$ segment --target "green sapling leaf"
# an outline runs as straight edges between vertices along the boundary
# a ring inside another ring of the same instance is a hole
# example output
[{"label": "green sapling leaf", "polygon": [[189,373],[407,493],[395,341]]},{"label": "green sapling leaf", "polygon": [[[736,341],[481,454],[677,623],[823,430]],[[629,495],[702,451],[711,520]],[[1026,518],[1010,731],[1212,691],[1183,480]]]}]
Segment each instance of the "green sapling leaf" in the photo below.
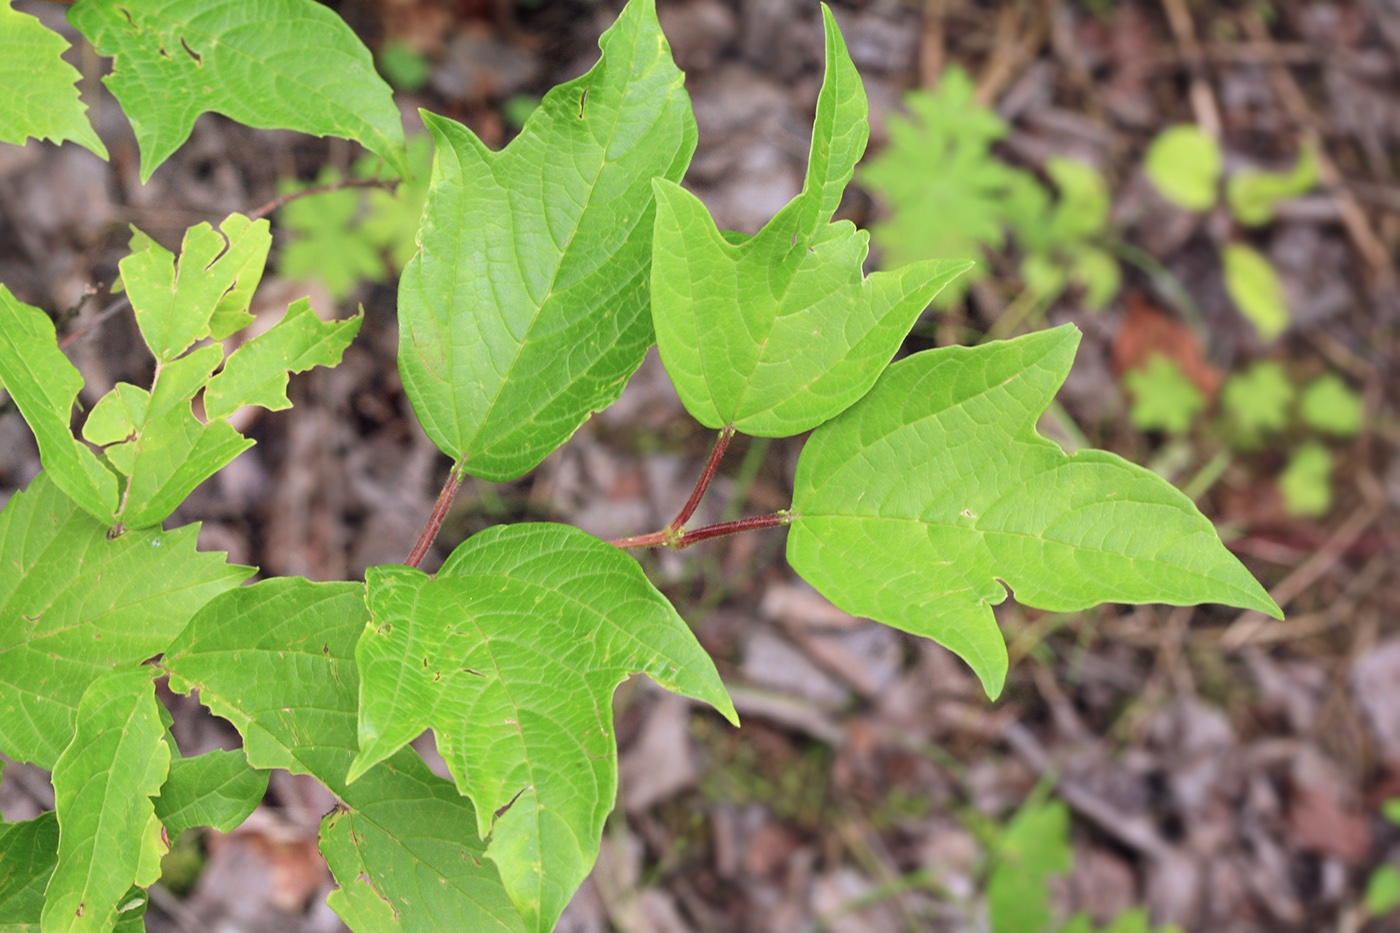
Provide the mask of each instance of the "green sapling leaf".
[{"label": "green sapling leaf", "polygon": [[519,524],[489,528],[459,546],[434,578],[407,567],[370,567],[366,580],[371,618],[355,651],[361,677],[358,755],[350,771],[351,781],[431,726],[460,791],[475,802],[480,833],[512,899],[532,930],[549,931],[596,859],[604,821],[615,800],[618,762],[610,702],[615,689],[630,673],[643,672],[663,686],[710,704],[734,722],[734,709],[711,660],[679,615],[629,555],[576,529],[559,524]]},{"label": "green sapling leaf", "polygon": [[1189,430],[1205,407],[1206,400],[1200,389],[1190,380],[1176,361],[1162,353],[1152,352],[1143,366],[1128,371],[1123,377],[1124,386],[1132,396],[1130,419],[1134,427],[1143,431],[1163,430],[1175,434],[1183,433]]},{"label": "green sapling leaf", "polygon": [[1205,211],[1214,206],[1218,198],[1217,189],[1223,165],[1219,142],[1196,125],[1178,125],[1163,131],[1151,143],[1145,155],[1144,169],[1150,181],[1169,200],[1186,210]]},{"label": "green sapling leaf", "polygon": [[1354,391],[1336,373],[1327,373],[1308,384],[1303,391],[1300,401],[1299,413],[1304,423],[1316,430],[1341,438],[1349,438],[1359,433],[1364,424],[1364,410],[1361,397]]},{"label": "green sapling leaf", "polygon": [[683,402],[695,418],[712,429],[730,425],[753,436],[788,436],[804,432],[834,416],[868,391],[920,314],[943,286],[972,265],[966,262],[928,260],[865,278],[860,270],[868,251],[868,234],[847,221],[829,223],[868,139],[867,104],[861,81],[829,9],[825,6],[827,72],[818,101],[805,189],[754,236],[735,246],[727,242],[700,201],[669,180],[654,181],[657,203],[652,273],[653,315],[660,354]]},{"label": "green sapling leaf", "polygon": [[1278,478],[1278,487],[1288,513],[1295,516],[1318,517],[1325,515],[1331,507],[1333,495],[1331,478],[1334,464],[1332,452],[1318,441],[1308,441],[1293,451],[1285,468]]},{"label": "green sapling leaf", "polygon": [[362,583],[314,583],[300,578],[279,578],[232,590],[209,603],[171,644],[161,664],[170,672],[172,689],[182,692],[199,689],[201,701],[241,732],[249,765],[261,769],[277,767],[315,776],[342,802],[322,823],[321,849],[340,887],[327,901],[359,933],[429,933],[450,930],[520,933],[525,929],[477,835],[477,819],[470,800],[460,796],[451,783],[434,776],[416,753],[406,748],[347,786],[345,777],[356,750],[357,669],[354,659],[355,643],[369,618]]},{"label": "green sapling leaf", "polygon": [[185,352],[198,338],[223,339],[252,321],[247,308],[265,265],[271,242],[268,220],[251,221],[239,214],[231,214],[216,231],[205,222],[186,230],[178,265],[174,255],[134,228],[130,254],[119,263],[122,278],[142,335],[158,362],[167,363]]},{"label": "green sapling leaf", "polygon": [[37,17],[14,10],[11,2],[0,2],[0,86],[7,90],[0,98],[0,142],[23,145],[29,137],[60,143],[71,139],[105,160],[109,157],[107,151],[90,123],[74,83],[83,76],[60,57],[70,47],[62,37],[42,24]]},{"label": "green sapling leaf", "polygon": [[1280,431],[1287,426],[1290,407],[1297,393],[1282,365],[1273,360],[1261,360],[1253,364],[1247,371],[1233,375],[1227,380],[1221,393],[1221,404],[1236,432],[1228,438],[1235,445],[1247,448],[1257,445],[1265,434]]},{"label": "green sapling leaf", "polygon": [[335,366],[357,333],[363,320],[363,312],[346,321],[322,322],[311,309],[309,299],[303,298],[293,303],[279,323],[241,347],[230,356],[221,372],[209,380],[204,399],[206,414],[211,418],[225,417],[244,405],[259,405],[270,410],[282,410],[292,406],[286,395],[289,372],[303,372],[315,366]]},{"label": "green sapling leaf", "polygon": [[991,696],[1001,692],[1008,656],[990,607],[1004,601],[1009,586],[1020,603],[1055,611],[1075,611],[1102,601],[1190,604],[1211,600],[1281,615],[1276,604],[1220,542],[1213,527],[1183,494],[1147,470],[1106,452],[1085,449],[1070,457],[1035,431],[1035,424],[1069,371],[1079,336],[1071,324],[1011,341],[924,351],[892,365],[866,397],[812,434],[799,459],[787,551],[792,567],[841,608],[938,641],[970,663]]},{"label": "green sapling leaf", "polygon": [[85,513],[60,491],[45,470],[24,491],[14,494],[0,513],[0,688],[7,701],[0,704],[0,746],[8,756],[51,769],[76,730],[76,709],[85,689],[105,672],[135,665],[163,651],[199,608],[217,594],[239,585],[253,569],[225,563],[223,554],[196,552],[197,523],[167,533],[157,529],[134,531],[109,541],[106,525]]},{"label": "green sapling leaf", "polygon": [[170,762],[169,774],[154,802],[155,813],[172,840],[188,829],[207,826],[222,832],[230,832],[244,821],[262,801],[268,785],[269,772],[251,769],[242,751],[215,750],[190,758],[177,758]]},{"label": "green sapling leaf", "polygon": [[159,878],[159,858],[166,850],[161,824],[155,816],[151,797],[159,793],[169,771],[170,751],[154,691],[152,667],[134,667],[110,672],[90,683],[77,709],[77,732],[53,768],[55,807],[61,829],[56,867],[47,885],[41,923],[44,930],[105,933],[113,928],[131,885],[148,886]]},{"label": "green sapling leaf", "polygon": [[1221,253],[1226,289],[1242,313],[1254,326],[1260,337],[1267,341],[1277,338],[1289,327],[1291,317],[1282,283],[1268,258],[1252,247],[1241,243],[1225,243]]},{"label": "green sapling leaf", "polygon": [[131,121],[140,149],[142,183],[187,139],[198,115],[213,110],[254,128],[283,129],[355,139],[405,173],[402,121],[388,86],[375,70],[370,53],[340,16],[313,0],[264,0],[258,3],[228,3],[217,0],[156,0],[135,4],[115,0],[82,0],[69,10],[69,19],[103,55],[115,57],[113,72],[104,80]]},{"label": "green sapling leaf", "polygon": [[72,409],[83,386],[82,376],[57,347],[56,331],[51,320],[39,309],[19,301],[0,283],[0,385],[7,390],[34,433],[44,465],[54,483],[92,515],[108,519],[118,508],[118,481],[116,475],[99,461],[90,449],[73,437],[70,426]]},{"label": "green sapling leaf", "polygon": [[1261,226],[1272,221],[1277,203],[1304,194],[1317,184],[1320,166],[1319,154],[1316,144],[1307,144],[1303,148],[1293,169],[1287,172],[1278,173],[1255,170],[1242,170],[1233,174],[1227,185],[1227,199],[1232,213],[1239,222],[1247,226]]},{"label": "green sapling leaf", "polygon": [[600,41],[603,57],[586,75],[551,90],[519,135],[501,152],[492,152],[467,128],[449,119],[423,113],[437,146],[417,255],[399,280],[400,372],[418,418],[433,441],[474,475],[492,481],[512,480],[530,470],[574,432],[591,413],[614,402],[653,340],[646,288],[651,255],[653,176],[680,180],[696,144],[696,130],[688,98],[657,21],[653,0],[632,0]]},{"label": "green sapling leaf", "polygon": [[[976,102],[974,81],[962,68],[950,67],[943,74],[935,91],[913,91],[904,99],[911,119],[892,115],[887,122],[890,142],[886,149],[860,171],[860,181],[875,190],[890,207],[890,218],[872,226],[872,237],[883,253],[883,263],[892,268],[930,258],[971,260],[981,257],[984,247],[1000,247],[1006,239],[1006,225],[1027,212],[1040,213],[1047,196],[1033,175],[1011,167],[997,157],[990,147],[1007,134],[1009,128],[992,109]],[[958,280],[938,295],[938,303],[945,306],[959,299],[971,276]]]},{"label": "green sapling leaf", "polygon": [[0,903],[0,917],[5,918],[6,928],[21,933],[38,932],[44,903],[44,892],[57,860],[59,829],[56,812],[49,811],[32,820],[14,823],[0,822]]}]

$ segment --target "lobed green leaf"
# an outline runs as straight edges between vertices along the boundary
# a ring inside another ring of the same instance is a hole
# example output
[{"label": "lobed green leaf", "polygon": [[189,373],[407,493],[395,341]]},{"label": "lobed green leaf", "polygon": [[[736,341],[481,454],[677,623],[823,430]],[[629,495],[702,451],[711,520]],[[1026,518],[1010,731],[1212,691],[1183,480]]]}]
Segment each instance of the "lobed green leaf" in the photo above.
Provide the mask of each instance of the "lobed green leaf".
[{"label": "lobed green leaf", "polygon": [[82,0],[69,10],[69,19],[103,55],[115,57],[113,72],[104,80],[131,121],[140,149],[142,183],[187,139],[198,115],[213,110],[254,128],[283,129],[355,139],[405,173],[403,125],[388,85],[377,75],[370,53],[341,18],[314,0],[262,0],[258,3],[232,3],[221,0],[148,0],[135,4],[118,0]]},{"label": "lobed green leaf", "polygon": [[29,137],[60,143],[71,139],[105,160],[109,154],[89,121],[75,85],[82,75],[60,57],[70,46],[61,36],[44,26],[36,17],[14,10],[11,2],[0,2],[0,86],[7,90],[0,98],[0,142],[23,145]]},{"label": "lobed green leaf", "polygon": [[7,390],[34,433],[44,465],[52,481],[91,515],[109,518],[118,510],[118,477],[102,463],[92,451],[73,437],[70,426],[72,409],[83,386],[82,376],[58,348],[54,324],[41,310],[19,301],[0,283],[0,385]]},{"label": "lobed green leaf", "polygon": [[616,798],[617,765],[611,701],[616,687],[631,673],[643,671],[663,686],[711,704],[734,722],[735,713],[712,662],[683,621],[629,555],[574,528],[555,524],[520,524],[490,528],[457,547],[435,578],[408,567],[371,567],[366,582],[372,619],[355,650],[361,673],[359,753],[350,772],[351,780],[431,726],[460,791],[475,802],[480,832],[514,902],[532,929],[549,930],[596,859],[603,823]]},{"label": "lobed green leaf", "polygon": [[280,578],[228,591],[199,612],[168,650],[162,662],[176,691],[198,689],[201,701],[240,731],[249,765],[261,769],[277,767],[316,777],[341,799],[342,806],[323,821],[321,847],[342,889],[328,901],[357,931],[522,931],[522,925],[476,832],[477,819],[470,801],[458,795],[450,783],[433,776],[412,750],[403,750],[347,786],[345,776],[356,751],[357,668],[353,657],[356,641],[369,618],[362,584],[314,583],[298,578]]},{"label": "lobed green leaf", "polygon": [[215,750],[190,758],[178,758],[171,761],[167,778],[154,802],[156,816],[165,827],[169,838],[173,839],[189,828],[208,826],[221,832],[229,832],[242,823],[258,806],[266,792],[269,775],[267,771],[251,769],[242,751]]},{"label": "lobed green leaf", "polygon": [[39,933],[41,914],[44,903],[44,892],[57,860],[59,829],[56,812],[49,811],[32,820],[15,823],[0,822],[0,930],[4,933]]},{"label": "lobed green leaf", "polygon": [[1000,693],[1007,669],[1007,649],[990,610],[1012,589],[1020,603],[1055,611],[1075,611],[1103,601],[1186,605],[1210,600],[1281,615],[1275,603],[1220,542],[1213,527],[1183,494],[1149,471],[1103,451],[1083,450],[1070,457],[1035,432],[1035,423],[1068,373],[1079,337],[1072,324],[1009,341],[925,351],[892,365],[866,397],[813,434],[799,458],[787,551],[794,568],[841,608],[941,642],[969,662],[991,696]]},{"label": "lobed green leaf", "polygon": [[309,299],[304,298],[293,303],[282,320],[268,331],[245,344],[229,357],[222,371],[209,381],[205,395],[205,411],[210,418],[225,417],[244,405],[259,405],[270,410],[282,410],[292,406],[286,395],[289,372],[303,372],[315,366],[335,366],[357,333],[363,320],[363,313],[345,321],[322,322],[311,309]]},{"label": "lobed green leaf", "polygon": [[681,178],[696,144],[696,130],[687,95],[655,16],[654,0],[632,0],[600,41],[603,57],[586,75],[551,90],[517,137],[501,152],[491,152],[470,130],[452,120],[423,113],[437,145],[417,255],[404,271],[399,289],[400,371],[417,416],[434,442],[475,476],[494,481],[514,479],[531,469],[572,434],[591,413],[614,402],[653,339],[647,293],[652,223],[652,177]]},{"label": "lobed green leaf", "polygon": [[56,865],[47,885],[41,920],[44,931],[111,931],[121,915],[139,905],[126,897],[133,884],[145,887],[159,879],[160,859],[167,848],[151,799],[166,780],[170,759],[165,727],[154,691],[153,668],[139,667],[111,672],[92,682],[81,698],[74,738],[53,767],[53,782],[60,834]]},{"label": "lobed green leaf", "polygon": [[806,431],[839,413],[870,389],[919,315],[940,289],[972,264],[931,260],[865,278],[861,270],[868,251],[868,234],[847,221],[829,223],[868,140],[867,99],[860,79],[829,9],[824,5],[827,70],[818,101],[805,189],[754,236],[733,244],[719,231],[701,202],[669,180],[654,181],[657,202],[652,273],[653,315],[660,354],[684,404],[695,418],[713,429],[729,425],[753,436],[786,436]]},{"label": "lobed green leaf", "polygon": [[239,585],[253,569],[225,563],[222,554],[196,552],[197,523],[167,533],[157,529],[134,531],[110,541],[104,525],[82,511],[54,485],[47,470],[9,500],[0,516],[0,748],[10,757],[52,769],[78,726],[77,706],[88,686],[111,671],[133,666],[163,651],[196,612],[216,595]]}]

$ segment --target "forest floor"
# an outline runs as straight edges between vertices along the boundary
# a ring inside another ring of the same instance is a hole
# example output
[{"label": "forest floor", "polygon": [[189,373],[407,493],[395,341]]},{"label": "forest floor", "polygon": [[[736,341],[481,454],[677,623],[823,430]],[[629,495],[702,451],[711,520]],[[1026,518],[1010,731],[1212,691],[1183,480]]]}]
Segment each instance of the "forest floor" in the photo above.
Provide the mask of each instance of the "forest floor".
[{"label": "forest floor", "polygon": [[[991,702],[963,663],[934,644],[840,612],[798,579],[782,560],[783,531],[771,530],[640,557],[716,659],[745,722],[742,728],[637,679],[617,693],[622,792],[596,868],[560,921],[563,931],[1017,931],[1011,910],[1045,897],[1060,918],[1078,911],[1127,933],[1134,906],[1186,931],[1381,931],[1400,923],[1368,912],[1365,893],[1379,867],[1400,864],[1400,829],[1384,812],[1400,789],[1400,303],[1394,259],[1400,231],[1400,6],[1391,0],[1301,2],[832,0],[871,101],[873,159],[907,90],[937,87],[946,67],[958,64],[1008,129],[987,158],[1046,178],[1050,159],[1069,155],[1099,170],[1111,199],[1102,239],[1120,261],[1122,285],[1096,313],[1073,287],[1052,301],[1025,301],[1016,239],[984,255],[983,275],[954,306],[925,315],[905,351],[1075,322],[1085,333],[1057,420],[1042,429],[1064,443],[1090,443],[1154,468],[1187,490],[1287,613],[1283,622],[1217,607],[1115,606],[1070,615],[999,606],[1013,665],[1004,695]],[[253,307],[270,322],[308,291],[323,317],[365,307],[365,325],[340,367],[293,378],[294,408],[239,426],[260,442],[194,494],[174,520],[203,522],[201,546],[273,574],[354,580],[370,565],[404,560],[450,466],[417,427],[396,371],[395,283],[336,279],[337,239],[273,213],[279,261],[298,240],[319,242],[310,275],[270,269]],[[21,299],[62,318],[90,403],[118,381],[150,378],[130,314],[98,320],[133,225],[174,249],[186,227],[265,205],[288,178],[310,183],[327,167],[348,172],[360,155],[350,143],[248,129],[206,114],[185,146],[143,187],[130,126],[95,81],[105,64],[89,50],[78,55],[111,164],[73,146],[0,146],[0,279]],[[699,121],[699,146],[688,181],[725,228],[754,232],[801,188],[823,61],[822,23],[815,0],[658,0]],[[531,99],[590,66],[613,1],[349,0],[335,5],[376,52],[394,48],[411,90],[398,95],[410,127],[420,106],[467,123],[491,146],[505,145]],[[523,517],[568,522],[607,539],[661,528],[686,498],[713,438],[688,417],[654,356],[621,397],[532,474],[512,484],[465,483],[430,562],[484,526]],[[152,897],[151,930],[336,930],[315,831],[334,800],[316,783],[281,773],[245,828],[188,846],[200,870],[173,872]],[[1144,177],[1144,152],[1164,128],[1197,123],[1221,141],[1227,175],[1253,166],[1284,171],[1316,144],[1320,181],[1259,228],[1240,228],[1224,206],[1193,213],[1168,204]],[[1333,429],[1315,412],[1252,444],[1242,443],[1221,388],[1262,362],[1276,363],[1295,388],[1333,374],[1363,403],[1359,430]],[[800,440],[735,440],[707,503],[709,521],[787,507]],[[1292,316],[1269,340],[1230,300],[1219,258],[1225,242],[1252,243],[1278,271]],[[1157,353],[1175,363],[1204,406],[1174,430],[1141,429],[1151,381],[1124,389]],[[0,413],[0,502],[39,471],[38,454],[20,416]],[[185,754],[236,744],[237,735],[188,698],[167,695]],[[11,765],[0,788],[0,811],[19,820],[53,805],[45,773]],[[856,183],[837,216],[875,225],[891,208]],[[1325,450],[1332,467],[1289,473],[1300,449]],[[58,27],[61,5],[19,3]],[[970,175],[959,192],[983,198]]]}]

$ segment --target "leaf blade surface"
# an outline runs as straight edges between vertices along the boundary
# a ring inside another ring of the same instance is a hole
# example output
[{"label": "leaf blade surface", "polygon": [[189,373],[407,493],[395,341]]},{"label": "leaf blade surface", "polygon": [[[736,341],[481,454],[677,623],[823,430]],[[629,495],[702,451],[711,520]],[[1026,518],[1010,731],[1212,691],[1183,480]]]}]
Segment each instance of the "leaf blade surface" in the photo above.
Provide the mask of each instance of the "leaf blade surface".
[{"label": "leaf blade surface", "polygon": [[105,160],[109,154],[86,116],[87,107],[81,102],[75,83],[82,75],[60,57],[70,46],[61,36],[44,26],[36,17],[13,9],[9,2],[0,3],[0,86],[8,90],[0,99],[0,142],[23,145],[29,137],[60,143],[71,139]]},{"label": "leaf blade surface", "polygon": [[628,555],[571,527],[550,523],[492,527],[461,544],[434,578],[410,568],[371,568],[366,579],[372,616],[356,650],[361,672],[360,752],[350,776],[390,754],[430,725],[458,786],[476,804],[480,834],[492,838],[486,854],[495,861],[515,904],[533,928],[549,930],[596,857],[603,823],[615,800],[617,769],[611,700],[615,687],[631,673],[643,672],[664,686],[711,704],[733,721],[734,711],[711,661],[679,616]]},{"label": "leaf blade surface", "polygon": [[753,436],[786,436],[804,432],[838,413],[870,389],[917,318],[938,291],[971,264],[930,260],[865,278],[860,270],[868,251],[868,235],[847,221],[830,223],[868,139],[867,102],[862,83],[829,9],[824,5],[827,71],[819,97],[805,188],[755,236],[737,244],[728,242],[698,199],[664,178],[654,182],[657,199],[652,275],[653,313],[660,354],[689,412],[710,428],[734,427]]},{"label": "leaf blade surface", "polygon": [[652,341],[647,292],[654,175],[679,180],[695,147],[696,131],[683,83],[656,20],[654,0],[633,0],[600,41],[602,60],[585,76],[551,90],[515,140],[501,152],[491,152],[469,130],[454,121],[424,113],[437,145],[417,255],[404,271],[399,288],[400,370],[418,418],[434,442],[475,476],[498,482],[519,477],[566,440],[591,413],[614,402]]},{"label": "leaf blade surface", "polygon": [[132,123],[140,147],[142,183],[187,139],[198,115],[213,110],[256,129],[286,128],[321,136],[331,135],[357,140],[404,172],[402,123],[388,86],[377,74],[370,53],[340,17],[311,0],[265,0],[259,3],[232,3],[215,0],[157,0],[135,4],[109,0],[82,0],[69,11],[69,19],[103,55],[116,58],[113,73],[104,79]]},{"label": "leaf blade surface", "polygon": [[248,762],[256,769],[278,767],[317,778],[339,797],[344,806],[323,821],[321,847],[342,889],[330,903],[356,930],[425,932],[447,929],[518,932],[524,929],[477,837],[475,813],[469,800],[458,795],[450,783],[433,776],[412,750],[401,751],[348,786],[344,778],[356,751],[357,668],[353,657],[355,642],[369,617],[360,583],[314,583],[300,578],[277,578],[227,592],[196,616],[172,644],[163,661],[175,691],[199,689],[201,702],[234,725],[243,737]]},{"label": "leaf blade surface", "polygon": [[838,605],[910,632],[934,638],[970,662],[990,696],[999,693],[1006,673],[1006,647],[990,610],[1006,598],[1003,580],[1023,604],[1056,611],[1074,611],[1101,602],[1227,603],[1279,615],[1278,607],[1220,542],[1213,527],[1184,495],[1151,472],[1106,452],[1085,450],[1069,457],[1035,431],[1035,422],[1067,374],[1078,340],[1077,330],[1067,326],[977,348],[952,347],[920,353],[893,365],[863,400],[813,434],[799,459],[787,556],[797,571]]}]

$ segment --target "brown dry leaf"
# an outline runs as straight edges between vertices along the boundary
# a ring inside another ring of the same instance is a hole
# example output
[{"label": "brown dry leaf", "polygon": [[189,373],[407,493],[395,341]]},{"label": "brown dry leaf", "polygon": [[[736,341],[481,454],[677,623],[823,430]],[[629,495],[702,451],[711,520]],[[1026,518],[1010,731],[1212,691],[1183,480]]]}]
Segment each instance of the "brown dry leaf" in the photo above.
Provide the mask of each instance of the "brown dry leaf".
[{"label": "brown dry leaf", "polygon": [[1129,293],[1127,300],[1128,313],[1113,340],[1112,353],[1115,372],[1120,376],[1127,371],[1143,367],[1151,356],[1160,354],[1173,361],[1208,400],[1213,400],[1221,385],[1223,376],[1205,357],[1201,344],[1194,333],[1180,321],[1156,307],[1139,293]]}]

